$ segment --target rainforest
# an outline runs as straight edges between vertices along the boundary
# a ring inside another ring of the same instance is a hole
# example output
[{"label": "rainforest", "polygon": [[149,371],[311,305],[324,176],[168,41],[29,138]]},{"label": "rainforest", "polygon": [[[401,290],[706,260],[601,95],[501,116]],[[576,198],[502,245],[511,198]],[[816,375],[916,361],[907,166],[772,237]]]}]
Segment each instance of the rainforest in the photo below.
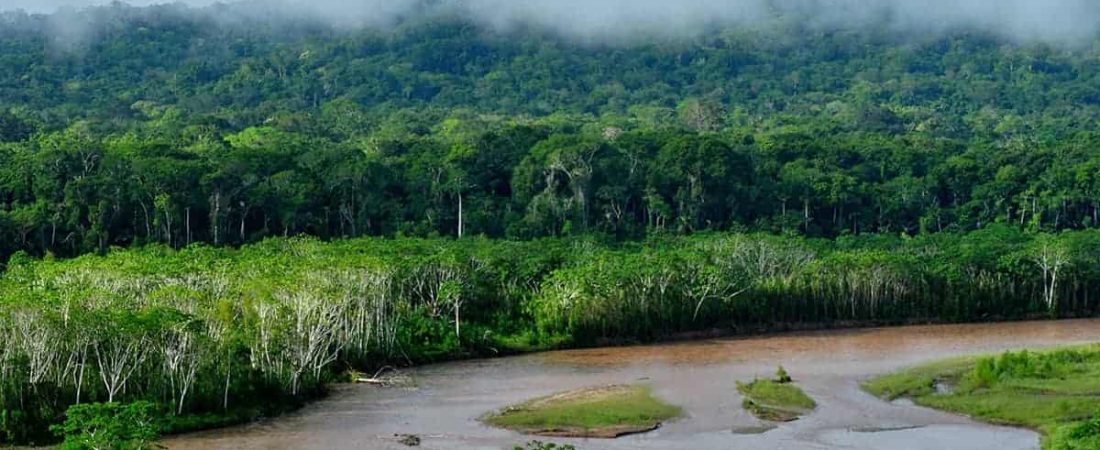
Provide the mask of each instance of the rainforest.
[{"label": "rainforest", "polygon": [[[154,435],[208,429],[281,414],[327,394],[329,385],[381,369],[570,348],[651,343],[677,339],[867,326],[1088,318],[1100,312],[1100,44],[1095,35],[1016,38],[983,26],[929,30],[870,23],[847,27],[776,6],[752,22],[710,23],[691,33],[580,35],[536,21],[500,27],[424,0],[379,24],[352,27],[323,17],[246,14],[250,3],[135,6],[119,3],[53,12],[0,11],[0,414],[0,444],[80,444],[68,439],[86,414],[160,416]],[[1084,416],[1066,422],[1087,429]]]}]

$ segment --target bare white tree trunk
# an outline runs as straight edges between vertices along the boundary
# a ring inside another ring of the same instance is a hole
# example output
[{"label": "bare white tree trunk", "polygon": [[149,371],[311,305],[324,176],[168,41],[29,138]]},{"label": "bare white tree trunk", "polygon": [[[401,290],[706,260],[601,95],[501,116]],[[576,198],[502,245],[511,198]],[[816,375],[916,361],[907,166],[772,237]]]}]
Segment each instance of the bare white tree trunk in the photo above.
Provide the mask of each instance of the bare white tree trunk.
[{"label": "bare white tree trunk", "polygon": [[59,351],[56,347],[60,338],[41,315],[30,313],[15,313],[13,323],[15,333],[12,337],[18,340],[18,350],[27,358],[28,374],[28,381],[32,386],[41,383],[55,366]]},{"label": "bare white tree trunk", "polygon": [[1070,263],[1069,258],[1065,250],[1054,246],[1050,244],[1043,244],[1040,248],[1035,256],[1035,261],[1042,272],[1043,284],[1043,289],[1042,296],[1047,307],[1050,312],[1055,312],[1057,307],[1057,285],[1059,272]]},{"label": "bare white tree trunk", "polygon": [[126,336],[116,336],[116,337],[96,342],[92,345],[97,362],[101,379],[108,393],[108,402],[113,402],[118,393],[125,387],[130,377],[146,357],[146,338],[130,338]]},{"label": "bare white tree trunk", "polygon": [[220,190],[216,190],[212,199],[211,218],[211,225],[214,244],[217,245],[220,243],[219,236],[219,222],[221,211],[221,195]]},{"label": "bare white tree trunk", "polygon": [[339,326],[343,323],[342,319],[346,309],[343,303],[326,299],[311,292],[300,292],[281,297],[283,302],[289,307],[294,325],[284,350],[284,358],[290,362],[290,382],[292,395],[299,395],[303,377],[308,374],[313,375],[315,379],[320,377],[322,369],[336,360],[342,347],[336,338],[340,332]]},{"label": "bare white tree trunk", "polygon": [[177,405],[177,414],[182,414],[186,398],[194,383],[200,361],[194,336],[185,330],[172,330],[165,336],[161,349],[164,364]]}]

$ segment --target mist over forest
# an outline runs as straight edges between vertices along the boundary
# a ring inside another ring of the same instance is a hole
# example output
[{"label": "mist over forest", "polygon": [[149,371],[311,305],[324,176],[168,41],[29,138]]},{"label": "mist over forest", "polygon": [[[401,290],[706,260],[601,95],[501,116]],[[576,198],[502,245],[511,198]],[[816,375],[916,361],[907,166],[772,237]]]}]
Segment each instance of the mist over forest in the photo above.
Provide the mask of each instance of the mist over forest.
[{"label": "mist over forest", "polygon": [[[324,394],[328,384],[395,366],[612,343],[646,343],[674,337],[847,326],[1094,317],[1100,310],[1100,5],[1089,0],[495,0],[144,2],[5,0],[0,16],[0,445],[124,439],[81,428],[124,418],[142,426],[135,440],[268,418]],[[1098,399],[1073,392],[1074,408],[1053,408],[1068,439],[1100,429],[1082,420]]]},{"label": "mist over forest", "polygon": [[87,14],[88,7],[169,5],[220,22],[266,18],[299,19],[307,18],[342,27],[386,27],[407,20],[442,14],[452,14],[497,30],[509,30],[533,26],[567,37],[603,43],[629,44],[645,37],[694,37],[711,28],[769,28],[778,16],[815,29],[832,30],[853,30],[880,28],[914,36],[966,30],[989,33],[1017,42],[1042,42],[1066,45],[1080,45],[1095,38],[1100,25],[1100,5],[1087,0],[1051,0],[1039,2],[1024,0],[928,0],[920,2],[893,0],[685,0],[672,2],[657,0],[361,0],[316,0],[236,1],[188,0],[172,2],[141,0],[126,2],[86,0],[9,0],[0,10],[19,10],[37,14],[55,13],[53,21],[63,27],[84,28],[97,19],[98,14]]}]

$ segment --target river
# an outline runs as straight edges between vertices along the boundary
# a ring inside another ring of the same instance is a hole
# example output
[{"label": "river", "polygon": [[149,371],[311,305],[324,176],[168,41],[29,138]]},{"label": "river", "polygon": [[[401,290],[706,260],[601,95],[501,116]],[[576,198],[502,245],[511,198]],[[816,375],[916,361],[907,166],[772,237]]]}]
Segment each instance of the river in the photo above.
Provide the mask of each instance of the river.
[{"label": "river", "polygon": [[[649,383],[659,397],[684,408],[686,416],[650,433],[609,440],[543,439],[576,445],[580,449],[913,449],[1019,450],[1039,448],[1039,436],[1032,431],[982,424],[969,419],[900,402],[886,403],[859,390],[860,380],[930,360],[954,356],[1022,348],[1037,348],[1100,341],[1100,318],[1070,321],[917,326],[794,333],[744,338],[716,339],[660,345],[563,351],[506,358],[439,364],[407,370],[417,384],[415,389],[388,388],[366,385],[337,385],[330,396],[295,413],[245,426],[178,436],[163,442],[171,449],[408,449],[394,439],[395,434],[417,434],[424,449],[509,449],[531,438],[482,425],[476,419],[485,413],[535,397],[587,386],[628,383]],[[761,423],[742,409],[734,381],[771,376],[780,363],[820,406],[811,415],[760,434]]]}]

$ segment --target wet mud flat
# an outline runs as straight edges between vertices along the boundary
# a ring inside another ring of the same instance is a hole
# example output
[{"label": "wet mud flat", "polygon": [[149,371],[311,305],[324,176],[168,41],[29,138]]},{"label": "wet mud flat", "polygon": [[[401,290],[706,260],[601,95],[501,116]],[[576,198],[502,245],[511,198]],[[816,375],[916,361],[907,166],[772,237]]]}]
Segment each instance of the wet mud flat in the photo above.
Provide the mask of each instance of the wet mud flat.
[{"label": "wet mud flat", "polygon": [[[1040,348],[1100,341],[1100,319],[1051,322],[1024,322],[989,324],[918,326],[795,333],[746,338],[716,339],[662,345],[590,349],[426,366],[405,371],[416,380],[416,388],[383,388],[367,385],[338,385],[331,396],[291,415],[246,426],[173,437],[163,443],[174,449],[409,449],[393,436],[416,434],[421,449],[510,449],[533,438],[514,432],[490,427],[477,420],[487,412],[553,393],[602,385],[642,382],[652,387],[654,394],[683,409],[683,416],[651,432],[612,439],[544,439],[588,449],[837,449],[968,449],[1019,450],[1039,448],[1039,436],[1032,431],[990,425],[902,402],[888,403],[861,391],[859,384],[863,379],[934,359],[1022,348]],[[736,382],[771,376],[779,364],[797,376],[801,388],[819,403],[815,411],[791,423],[766,424],[742,409]]]}]

